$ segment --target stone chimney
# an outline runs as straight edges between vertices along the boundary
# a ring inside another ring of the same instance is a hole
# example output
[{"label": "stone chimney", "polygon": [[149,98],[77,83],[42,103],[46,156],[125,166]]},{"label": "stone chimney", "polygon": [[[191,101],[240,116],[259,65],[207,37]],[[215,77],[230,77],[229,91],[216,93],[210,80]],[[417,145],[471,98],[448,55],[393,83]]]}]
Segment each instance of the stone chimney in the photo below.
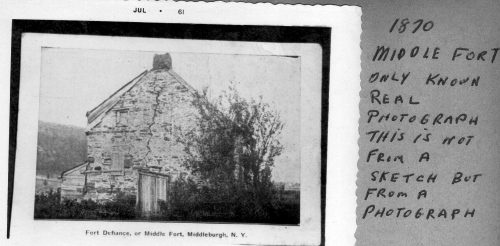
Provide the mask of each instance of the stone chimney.
[{"label": "stone chimney", "polygon": [[168,70],[172,69],[172,61],[171,57],[169,53],[164,53],[166,54],[155,54],[153,61],[153,70],[165,69]]}]

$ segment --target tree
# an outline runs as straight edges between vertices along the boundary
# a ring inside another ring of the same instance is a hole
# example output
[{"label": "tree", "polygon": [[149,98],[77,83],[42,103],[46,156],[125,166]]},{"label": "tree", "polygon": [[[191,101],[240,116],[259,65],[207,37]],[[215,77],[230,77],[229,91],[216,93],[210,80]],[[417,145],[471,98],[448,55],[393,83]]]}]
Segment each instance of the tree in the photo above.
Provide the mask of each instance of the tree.
[{"label": "tree", "polygon": [[233,84],[217,98],[211,101],[207,97],[207,88],[197,95],[192,104],[198,109],[199,114],[197,130],[189,133],[186,150],[190,154],[185,163],[187,168],[204,183],[211,188],[217,190],[218,199],[250,203],[253,208],[260,210],[271,200],[272,190],[271,174],[275,158],[281,154],[283,147],[278,140],[284,125],[280,118],[279,112],[263,101],[261,96],[258,100],[242,98]]}]

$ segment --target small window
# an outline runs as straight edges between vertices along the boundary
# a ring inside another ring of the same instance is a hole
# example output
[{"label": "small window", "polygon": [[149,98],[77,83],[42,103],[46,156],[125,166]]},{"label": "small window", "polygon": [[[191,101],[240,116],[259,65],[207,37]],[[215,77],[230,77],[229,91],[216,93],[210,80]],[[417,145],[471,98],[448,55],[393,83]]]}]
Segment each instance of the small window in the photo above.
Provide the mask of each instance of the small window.
[{"label": "small window", "polygon": [[114,152],[116,153],[112,153],[112,164],[111,169],[114,170],[123,170],[124,166],[124,154],[119,152]]},{"label": "small window", "polygon": [[103,163],[101,164],[106,165],[111,165],[111,156],[109,152],[103,152],[101,156],[102,156]]},{"label": "small window", "polygon": [[162,125],[166,133],[167,133],[170,135],[174,135],[175,133],[176,123],[174,119],[173,113],[173,109],[168,109],[163,112],[161,121],[162,123]]},{"label": "small window", "polygon": [[128,109],[120,109],[115,111],[116,115],[116,126],[126,126],[128,122]]},{"label": "small window", "polygon": [[133,156],[129,154],[127,155],[125,155],[124,164],[124,168],[131,168],[133,165]]}]

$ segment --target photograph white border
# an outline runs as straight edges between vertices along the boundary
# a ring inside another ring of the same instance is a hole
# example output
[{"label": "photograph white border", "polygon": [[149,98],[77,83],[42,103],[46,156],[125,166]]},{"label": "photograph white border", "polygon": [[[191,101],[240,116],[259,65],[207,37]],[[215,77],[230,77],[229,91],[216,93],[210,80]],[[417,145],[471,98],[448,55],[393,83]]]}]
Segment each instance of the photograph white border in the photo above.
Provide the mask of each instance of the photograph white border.
[{"label": "photograph white border", "polygon": [[[58,48],[127,51],[152,51],[178,53],[234,54],[245,55],[300,56],[301,73],[301,96],[300,100],[301,124],[300,138],[301,150],[301,177],[300,226],[261,225],[230,223],[187,223],[165,222],[161,223],[147,222],[128,223],[124,224],[119,221],[109,225],[116,231],[142,232],[149,227],[151,231],[178,232],[201,231],[222,233],[241,232],[246,234],[249,240],[241,238],[233,241],[237,242],[259,244],[274,244],[271,235],[281,235],[290,243],[302,245],[311,242],[318,242],[321,224],[320,195],[321,162],[320,158],[321,120],[321,72],[322,48],[316,44],[297,44],[227,41],[188,40],[153,38],[116,37],[80,35],[25,33],[22,38],[19,116],[18,145],[16,169],[24,171],[15,173],[13,208],[13,217],[12,228],[21,228],[33,218],[36,168],[32,164],[36,162],[38,127],[37,127],[39,103],[39,90],[42,66],[42,47]],[[73,228],[67,233],[80,232],[76,234],[89,238],[83,233],[87,228],[98,227],[100,222],[91,220],[79,221],[60,220],[56,223],[60,226],[57,230],[64,234],[65,228]],[[34,220],[32,232],[24,228],[21,232],[31,234],[42,231],[53,226],[54,221]],[[17,231],[13,230],[11,235],[16,236]],[[182,241],[189,242],[186,237]]]}]

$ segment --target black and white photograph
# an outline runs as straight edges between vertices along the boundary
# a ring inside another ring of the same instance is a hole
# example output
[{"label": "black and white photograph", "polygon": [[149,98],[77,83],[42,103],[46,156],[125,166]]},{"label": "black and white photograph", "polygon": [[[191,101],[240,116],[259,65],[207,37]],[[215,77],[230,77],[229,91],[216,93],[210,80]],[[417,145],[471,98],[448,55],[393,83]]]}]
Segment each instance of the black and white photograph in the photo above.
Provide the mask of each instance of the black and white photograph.
[{"label": "black and white photograph", "polygon": [[[314,225],[318,229],[322,211],[322,160],[321,154],[326,135],[321,135],[327,122],[324,116],[327,108],[322,107],[322,92],[328,85],[328,80],[322,78],[328,67],[321,65],[329,53],[321,39],[329,40],[328,28],[317,29],[269,27],[248,27],[241,38],[194,39],[182,32],[187,38],[150,38],[119,36],[27,33],[22,36],[22,61],[29,61],[29,65],[20,64],[23,71],[39,71],[35,73],[22,73],[21,81],[38,81],[36,117],[36,164],[32,164],[34,190],[32,218],[36,221],[83,221],[179,223],[204,223],[283,226],[300,228]],[[316,38],[292,37],[295,31],[323,36]],[[199,30],[217,30],[217,26],[199,26]]]},{"label": "black and white photograph", "polygon": [[300,116],[300,57],[233,54],[176,53],[167,51],[149,52],[51,48],[42,48],[36,177],[35,219],[145,220],[261,223],[298,225],[300,221]]}]

